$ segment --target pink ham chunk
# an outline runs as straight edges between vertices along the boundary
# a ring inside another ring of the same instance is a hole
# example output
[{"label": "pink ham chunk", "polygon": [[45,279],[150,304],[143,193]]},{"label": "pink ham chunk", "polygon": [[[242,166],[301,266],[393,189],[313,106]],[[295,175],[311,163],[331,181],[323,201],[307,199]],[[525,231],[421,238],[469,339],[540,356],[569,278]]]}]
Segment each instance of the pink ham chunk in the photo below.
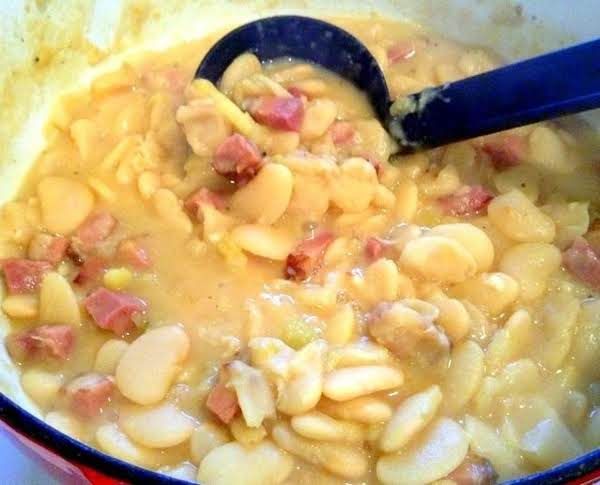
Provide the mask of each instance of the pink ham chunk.
[{"label": "pink ham chunk", "polygon": [[75,340],[75,332],[72,326],[66,325],[43,325],[32,329],[19,332],[8,336],[6,340],[6,344],[9,354],[17,361],[21,362],[34,359],[38,359],[53,358],[59,360],[66,360],[71,354],[74,348]]},{"label": "pink ham chunk", "polygon": [[596,290],[600,290],[600,257],[592,247],[588,241],[581,237],[577,237],[572,244],[563,254],[563,263],[566,269],[575,277],[591,288]]},{"label": "pink ham chunk", "polygon": [[34,236],[29,244],[28,255],[32,260],[42,261],[46,261],[52,264],[57,264],[65,257],[69,244],[69,240],[65,237],[49,235],[50,234],[39,233]]},{"label": "pink ham chunk", "polygon": [[300,131],[304,117],[304,104],[302,99],[293,96],[289,97],[262,96],[258,98],[251,103],[249,107],[249,111],[253,118],[259,123],[274,129],[286,131]]},{"label": "pink ham chunk", "polygon": [[106,270],[107,266],[105,259],[98,256],[88,256],[83,262],[77,275],[74,280],[74,283],[80,286],[85,286],[98,281]]},{"label": "pink ham chunk", "polygon": [[515,134],[508,134],[504,135],[498,135],[491,138],[484,143],[482,147],[483,152],[489,155],[492,164],[497,170],[501,170],[516,166],[523,162],[527,154],[527,143],[523,137]]},{"label": "pink ham chunk", "polygon": [[34,292],[39,286],[45,273],[52,270],[52,265],[46,261],[36,261],[25,259],[7,259],[2,264],[2,268],[8,292],[12,294],[21,294]]},{"label": "pink ham chunk", "polygon": [[479,185],[464,186],[452,194],[438,199],[439,203],[446,214],[456,216],[461,216],[474,215],[484,210],[495,195],[484,187]]},{"label": "pink ham chunk", "polygon": [[103,211],[90,215],[78,229],[75,234],[74,239],[79,247],[84,251],[89,251],[93,249],[101,242],[109,237],[116,227],[117,223],[116,220],[109,212]]},{"label": "pink ham chunk", "polygon": [[372,262],[382,257],[385,250],[385,246],[379,239],[374,237],[367,238],[365,245],[365,255],[368,261]]},{"label": "pink ham chunk", "polygon": [[214,413],[219,420],[225,424],[229,424],[238,412],[239,411],[239,407],[236,393],[232,390],[228,389],[223,383],[217,383],[208,396],[206,403],[207,408],[213,413]]},{"label": "pink ham chunk", "polygon": [[292,252],[288,256],[286,261],[285,274],[286,278],[298,281],[304,280],[314,274],[321,266],[324,254],[329,245],[333,242],[334,236],[331,232],[323,231],[316,235],[312,238],[301,241]]},{"label": "pink ham chunk", "polygon": [[224,194],[220,192],[212,191],[206,188],[202,188],[192,194],[185,200],[184,205],[185,210],[192,216],[196,216],[200,207],[206,204],[210,205],[219,210],[224,210],[227,206],[227,201]]},{"label": "pink ham chunk", "polygon": [[133,239],[128,239],[120,242],[117,248],[116,256],[118,260],[138,270],[143,270],[149,268],[152,264],[150,257],[144,247],[137,241]]},{"label": "pink ham chunk", "polygon": [[95,373],[89,373],[76,378],[69,383],[65,389],[65,395],[72,410],[81,417],[89,419],[98,416],[109,401],[114,389],[114,382],[111,377]]},{"label": "pink ham chunk", "polygon": [[497,483],[498,476],[493,466],[490,461],[484,458],[467,456],[461,465],[450,473],[447,477],[457,485],[492,485]]},{"label": "pink ham chunk", "polygon": [[255,176],[263,165],[263,159],[256,145],[240,134],[233,134],[225,139],[216,149],[212,164],[216,172],[240,184],[246,183]]},{"label": "pink ham chunk", "polygon": [[141,299],[124,293],[114,292],[102,287],[89,295],[84,301],[84,306],[98,327],[111,331],[120,336],[134,329],[135,325],[133,318],[134,314],[139,314],[144,312],[147,307],[146,303]]},{"label": "pink ham chunk", "polygon": [[387,53],[387,58],[390,65],[393,65],[407,60],[411,58],[415,55],[416,51],[415,46],[413,42],[409,40],[404,40],[397,42],[388,48]]},{"label": "pink ham chunk", "polygon": [[356,138],[356,130],[350,122],[346,121],[337,121],[333,123],[330,129],[330,132],[332,140],[335,145],[349,145],[354,143]]}]

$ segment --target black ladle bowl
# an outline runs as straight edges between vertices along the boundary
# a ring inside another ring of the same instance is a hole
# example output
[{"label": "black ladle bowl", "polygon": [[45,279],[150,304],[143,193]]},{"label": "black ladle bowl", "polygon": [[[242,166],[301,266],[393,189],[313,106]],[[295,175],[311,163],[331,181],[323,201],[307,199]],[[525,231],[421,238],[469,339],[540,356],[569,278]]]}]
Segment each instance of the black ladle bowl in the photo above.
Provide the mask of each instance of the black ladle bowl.
[{"label": "black ladle bowl", "polygon": [[282,59],[296,59],[312,62],[332,71],[349,81],[366,93],[379,120],[397,142],[401,152],[435,147],[556,117],[600,107],[600,67],[598,63],[599,39],[505,66],[476,76],[411,94],[393,104],[382,71],[374,57],[358,39],[342,29],[324,21],[300,16],[274,16],[245,24],[226,35],[211,48],[200,64],[195,76],[217,83],[228,66],[240,54],[251,52],[263,62]]},{"label": "black ladle bowl", "polygon": [[261,62],[284,59],[295,59],[308,61],[326,68],[352,83],[366,93],[379,119],[383,121],[389,116],[390,97],[383,73],[376,60],[366,47],[355,37],[341,28],[321,20],[299,16],[277,16],[261,19],[238,27],[219,40],[207,53],[196,72],[195,77],[206,79],[216,84],[228,66],[241,54],[250,52],[257,56]]}]

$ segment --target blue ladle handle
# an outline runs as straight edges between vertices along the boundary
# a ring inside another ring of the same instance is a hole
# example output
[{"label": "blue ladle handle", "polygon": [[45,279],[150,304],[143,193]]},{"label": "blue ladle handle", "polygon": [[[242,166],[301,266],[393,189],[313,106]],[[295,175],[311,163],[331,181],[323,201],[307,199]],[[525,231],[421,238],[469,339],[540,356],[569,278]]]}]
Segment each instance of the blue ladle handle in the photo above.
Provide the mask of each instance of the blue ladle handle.
[{"label": "blue ladle handle", "polygon": [[392,116],[388,122],[388,127],[393,136],[398,139],[403,151],[434,147],[544,120],[600,107],[600,38],[592,41],[519,62],[472,77],[411,95],[394,105],[391,111],[400,113]]}]

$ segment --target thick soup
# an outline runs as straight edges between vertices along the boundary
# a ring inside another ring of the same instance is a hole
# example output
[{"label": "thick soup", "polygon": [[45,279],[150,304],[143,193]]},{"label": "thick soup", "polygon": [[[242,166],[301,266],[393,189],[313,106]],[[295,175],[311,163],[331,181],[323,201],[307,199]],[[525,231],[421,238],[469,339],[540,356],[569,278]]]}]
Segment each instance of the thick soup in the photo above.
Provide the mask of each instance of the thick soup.
[{"label": "thick soup", "polygon": [[[13,324],[4,345],[20,367],[22,386],[53,426],[118,458],[206,485],[352,483],[381,484],[487,484],[551,467],[600,445],[600,234],[596,220],[600,178],[575,133],[543,123],[401,158],[363,95],[346,82],[309,64],[284,61],[263,65],[250,53],[233,61],[218,86],[191,77],[212,38],[161,53],[149,53],[94,81],[88,91],[65,97],[47,124],[47,145],[16,200],[1,208],[0,237],[5,292],[1,308]],[[417,27],[371,19],[338,21],[367,44],[379,60],[395,97],[484,71],[498,64],[491,53],[450,42]]]}]

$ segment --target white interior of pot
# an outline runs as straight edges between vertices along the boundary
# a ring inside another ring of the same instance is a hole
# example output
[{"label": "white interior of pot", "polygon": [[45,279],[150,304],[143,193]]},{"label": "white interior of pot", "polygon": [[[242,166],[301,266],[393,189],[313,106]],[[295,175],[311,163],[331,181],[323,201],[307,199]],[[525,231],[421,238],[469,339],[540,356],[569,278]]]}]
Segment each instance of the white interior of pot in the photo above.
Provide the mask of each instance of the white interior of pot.
[{"label": "white interior of pot", "polygon": [[[328,0],[268,1],[247,2],[231,1],[148,1],[144,3],[124,0],[96,0],[93,8],[83,9],[77,0],[49,0],[43,11],[35,8],[35,3],[24,0],[4,0],[0,5],[0,42],[6,48],[0,61],[0,102],[3,110],[0,125],[0,204],[12,198],[19,187],[20,181],[44,145],[42,131],[49,109],[61,93],[84,86],[100,73],[115,69],[125,57],[141,50],[155,50],[205,35],[209,32],[266,15],[292,13],[316,16],[339,15],[371,15],[377,13],[383,16],[412,20],[456,40],[490,47],[508,59],[517,59],[600,36],[600,28],[597,21],[597,0],[578,0],[576,6],[570,2],[487,0],[393,0],[344,2]],[[34,412],[38,411],[20,388],[18,376],[4,348],[0,345],[0,390]],[[48,45],[54,58],[40,67],[33,61]],[[600,113],[594,113],[586,117],[600,130]],[[0,337],[8,331],[8,325],[0,313]],[[93,65],[91,60],[101,60]]]}]

